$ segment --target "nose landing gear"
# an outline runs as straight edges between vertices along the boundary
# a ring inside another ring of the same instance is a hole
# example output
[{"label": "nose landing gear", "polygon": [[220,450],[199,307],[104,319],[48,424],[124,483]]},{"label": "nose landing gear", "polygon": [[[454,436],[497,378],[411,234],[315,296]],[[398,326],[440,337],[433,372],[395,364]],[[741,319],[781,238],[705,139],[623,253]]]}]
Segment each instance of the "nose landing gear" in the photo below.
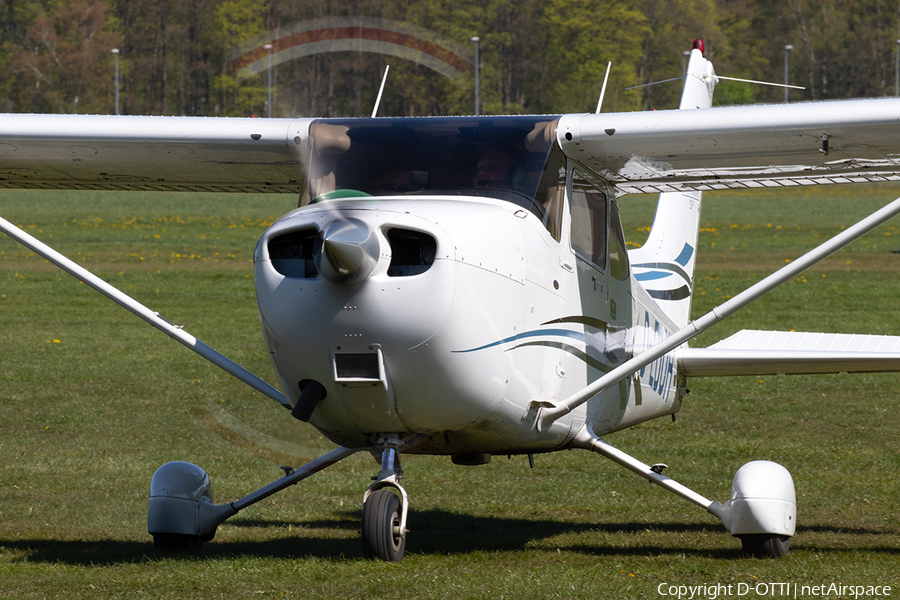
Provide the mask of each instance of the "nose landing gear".
[{"label": "nose landing gear", "polygon": [[362,522],[362,535],[365,557],[371,559],[379,559],[391,562],[401,562],[405,554],[408,510],[408,496],[399,481],[402,477],[399,449],[405,445],[397,438],[381,441],[382,451],[381,468],[373,483],[364,494]]}]

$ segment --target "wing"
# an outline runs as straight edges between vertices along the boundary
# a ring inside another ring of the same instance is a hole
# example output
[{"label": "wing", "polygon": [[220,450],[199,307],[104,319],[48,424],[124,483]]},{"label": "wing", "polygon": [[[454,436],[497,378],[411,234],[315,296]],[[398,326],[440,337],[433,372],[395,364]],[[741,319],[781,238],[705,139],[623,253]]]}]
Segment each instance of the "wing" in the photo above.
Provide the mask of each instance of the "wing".
[{"label": "wing", "polygon": [[900,98],[770,105],[720,107],[707,109],[563,116],[556,131],[563,151],[613,183],[624,193],[642,193],[894,180],[900,179]]},{"label": "wing", "polygon": [[[582,162],[627,193],[696,190],[890,180],[900,179],[900,99],[880,99],[780,105],[562,116],[556,133],[566,154]],[[130,117],[55,115],[0,115],[0,186],[25,188],[268,191],[300,192],[303,177],[299,166],[306,148],[310,119],[238,119],[183,117]]]},{"label": "wing", "polygon": [[678,351],[679,372],[690,377],[748,375],[890,372],[900,371],[900,337],[889,336],[743,330],[707,348],[683,348]]},{"label": "wing", "polygon": [[46,189],[172,190],[196,191],[301,192],[304,178],[301,166],[307,143],[310,119],[286,119],[45,115],[17,115],[0,115],[0,187]]}]

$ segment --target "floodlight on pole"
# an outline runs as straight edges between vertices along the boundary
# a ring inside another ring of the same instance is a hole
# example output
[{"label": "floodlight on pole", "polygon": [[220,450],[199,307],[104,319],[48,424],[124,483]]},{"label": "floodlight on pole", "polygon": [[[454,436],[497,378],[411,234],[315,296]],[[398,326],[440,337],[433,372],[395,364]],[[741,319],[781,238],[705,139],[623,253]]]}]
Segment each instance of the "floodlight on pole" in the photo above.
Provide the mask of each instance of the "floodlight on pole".
[{"label": "floodlight on pole", "polygon": [[272,52],[273,46],[270,42],[263,46],[267,52],[268,64],[267,62],[268,84],[267,109],[267,115],[270,119],[273,114],[272,103],[273,105],[272,80]]},{"label": "floodlight on pole", "polygon": [[480,115],[479,83],[480,53],[480,36],[474,36],[469,38],[470,41],[475,43],[475,115],[478,116]]},{"label": "floodlight on pole", "polygon": [[115,56],[115,115],[120,115],[120,104],[119,97],[120,92],[119,77],[119,54],[120,52],[118,48],[111,49],[111,53]]}]

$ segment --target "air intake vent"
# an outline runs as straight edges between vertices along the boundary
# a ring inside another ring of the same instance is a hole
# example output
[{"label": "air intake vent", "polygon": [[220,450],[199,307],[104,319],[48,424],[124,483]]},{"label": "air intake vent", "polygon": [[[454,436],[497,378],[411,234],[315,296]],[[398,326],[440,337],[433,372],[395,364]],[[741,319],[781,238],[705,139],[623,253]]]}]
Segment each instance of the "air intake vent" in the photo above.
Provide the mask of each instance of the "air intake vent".
[{"label": "air intake vent", "polygon": [[387,235],[392,251],[392,258],[387,274],[392,277],[400,277],[417,275],[426,272],[434,262],[436,253],[436,240],[431,236],[425,233],[406,229],[395,228],[388,231]]},{"label": "air intake vent", "polygon": [[313,247],[318,231],[314,228],[301,229],[303,230],[292,231],[270,239],[268,243],[269,254],[276,271],[287,277],[304,278],[315,278],[318,274],[317,270],[313,261]]},{"label": "air intake vent", "polygon": [[367,353],[363,354],[334,354],[337,379],[358,379],[379,380],[380,378],[378,354],[374,353]]}]

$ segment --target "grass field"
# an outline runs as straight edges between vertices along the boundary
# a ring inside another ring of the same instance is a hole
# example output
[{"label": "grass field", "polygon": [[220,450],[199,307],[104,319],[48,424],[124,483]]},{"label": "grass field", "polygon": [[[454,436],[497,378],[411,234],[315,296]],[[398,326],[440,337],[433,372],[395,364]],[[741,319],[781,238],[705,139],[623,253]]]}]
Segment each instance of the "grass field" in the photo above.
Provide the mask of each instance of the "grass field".
[{"label": "grass field", "polygon": [[[784,589],[764,584],[893,586],[889,597],[900,598],[900,398],[900,374],[691,380],[691,392],[676,422],[661,419],[611,436],[606,440],[649,463],[669,463],[667,474],[719,502],[728,499],[733,472],[750,459],[774,459],[792,471],[798,495],[798,528],[789,557],[777,561],[746,558],[715,518],[595,455],[575,451],[537,456],[533,471],[525,458],[496,458],[486,467],[459,467],[440,457],[407,458],[404,469],[413,508],[406,559],[399,565],[365,561],[359,536],[361,494],[378,468],[373,459],[359,455],[241,513],[223,525],[199,556],[160,556],[146,531],[146,499],[151,473],[168,460],[190,460],[210,472],[218,502],[235,499],[281,476],[278,464],[299,464],[331,449],[329,443],[278,407],[5,237],[0,245],[0,598],[659,598],[673,586],[706,586],[748,584],[744,598],[779,597]],[[254,301],[251,261],[254,242],[272,220],[294,205],[290,197],[40,192],[2,192],[0,214],[81,263],[217,349],[272,381]],[[711,308],[899,194],[896,185],[709,194],[705,197],[694,316]],[[894,220],[696,339],[704,347],[743,328],[900,334],[900,223]],[[627,239],[640,244],[652,219],[655,198],[629,197],[622,201]],[[807,590],[796,597],[853,597]],[[727,597],[706,587],[693,597]]]}]

